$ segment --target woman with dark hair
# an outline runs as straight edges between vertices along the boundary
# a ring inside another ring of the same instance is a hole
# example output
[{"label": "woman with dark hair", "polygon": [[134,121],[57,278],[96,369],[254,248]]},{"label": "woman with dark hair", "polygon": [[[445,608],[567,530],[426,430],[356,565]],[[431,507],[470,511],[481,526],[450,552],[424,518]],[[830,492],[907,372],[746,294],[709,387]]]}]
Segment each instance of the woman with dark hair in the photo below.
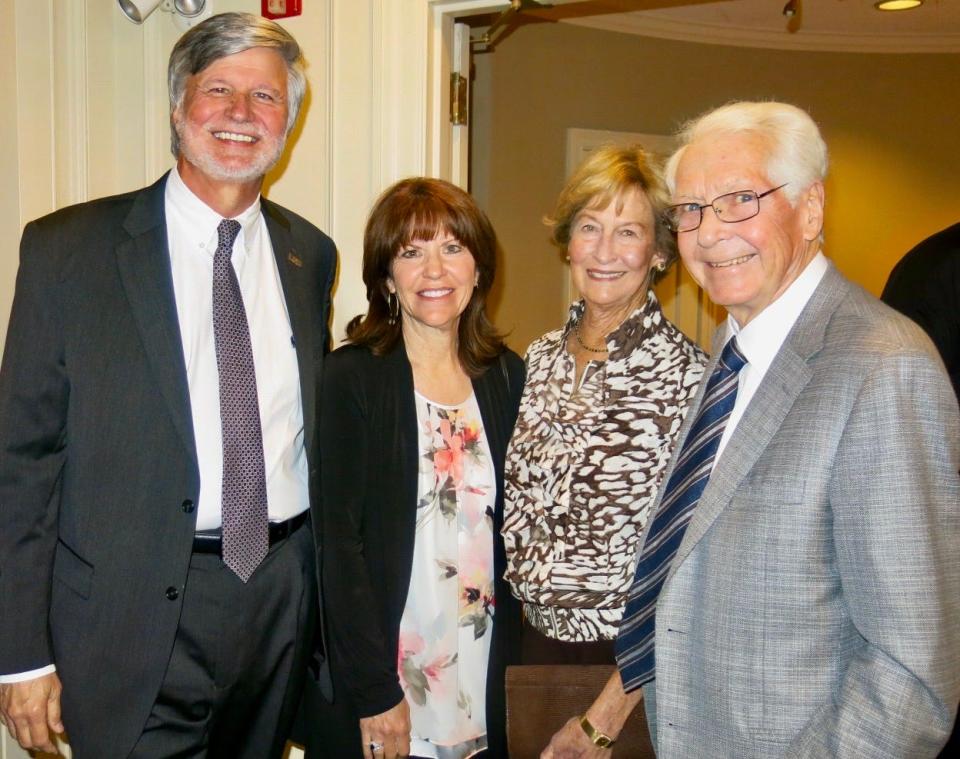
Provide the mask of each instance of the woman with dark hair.
[{"label": "woman with dark hair", "polygon": [[518,640],[519,610],[502,578],[506,562],[501,537],[503,463],[525,378],[522,360],[507,349],[485,314],[485,300],[494,279],[496,238],[488,220],[469,195],[450,183],[417,177],[399,182],[380,196],[368,220],[364,241],[363,272],[369,307],[347,327],[348,344],[325,359],[320,427],[322,576],[335,703],[318,718],[311,742],[320,756],[389,758],[407,755],[459,759],[488,751],[491,757],[506,757],[503,672],[511,656],[508,642]]}]

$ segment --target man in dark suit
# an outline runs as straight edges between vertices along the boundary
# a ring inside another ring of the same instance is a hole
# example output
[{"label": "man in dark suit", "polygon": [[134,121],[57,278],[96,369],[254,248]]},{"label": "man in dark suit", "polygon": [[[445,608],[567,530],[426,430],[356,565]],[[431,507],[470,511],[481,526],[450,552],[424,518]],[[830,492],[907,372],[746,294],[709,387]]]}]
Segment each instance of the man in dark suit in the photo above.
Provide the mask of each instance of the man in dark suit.
[{"label": "man in dark suit", "polygon": [[955,392],[960,400],[960,222],[932,235],[919,243],[904,256],[892,271],[881,296],[882,300],[910,318],[923,328],[938,349],[950,376]]},{"label": "man in dark suit", "polygon": [[282,27],[255,15],[232,13],[212,17],[187,32],[171,53],[169,71],[172,141],[177,167],[147,189],[64,209],[26,226],[0,385],[0,717],[22,747],[55,750],[52,734],[67,729],[74,757],[276,756],[282,751],[317,628],[316,551],[307,513],[316,484],[314,421],[318,370],[328,342],[327,324],[336,253],[331,241],[307,221],[260,197],[262,178],[280,156],[307,87],[299,45]]}]

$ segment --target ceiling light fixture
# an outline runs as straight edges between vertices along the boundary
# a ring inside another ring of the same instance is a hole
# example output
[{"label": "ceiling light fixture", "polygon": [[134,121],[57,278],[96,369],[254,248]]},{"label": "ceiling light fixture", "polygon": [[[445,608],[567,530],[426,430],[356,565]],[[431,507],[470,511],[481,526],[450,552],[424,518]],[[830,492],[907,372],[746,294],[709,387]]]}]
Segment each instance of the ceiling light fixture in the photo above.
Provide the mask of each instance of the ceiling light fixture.
[{"label": "ceiling light fixture", "polygon": [[880,0],[874,3],[874,7],[880,11],[897,11],[908,10],[916,8],[923,4],[923,0]]},{"label": "ceiling light fixture", "polygon": [[163,0],[118,0],[119,4],[121,10],[128,19],[138,24],[142,24],[146,19],[160,4]]},{"label": "ceiling light fixture", "polygon": [[203,14],[209,16],[203,12],[209,7],[207,0],[118,0],[119,7],[125,16],[134,23],[141,24],[159,7],[166,11],[173,13],[178,19],[195,19]]},{"label": "ceiling light fixture", "polygon": [[190,17],[198,16],[204,11],[206,0],[173,0],[174,7],[177,13],[183,16]]}]

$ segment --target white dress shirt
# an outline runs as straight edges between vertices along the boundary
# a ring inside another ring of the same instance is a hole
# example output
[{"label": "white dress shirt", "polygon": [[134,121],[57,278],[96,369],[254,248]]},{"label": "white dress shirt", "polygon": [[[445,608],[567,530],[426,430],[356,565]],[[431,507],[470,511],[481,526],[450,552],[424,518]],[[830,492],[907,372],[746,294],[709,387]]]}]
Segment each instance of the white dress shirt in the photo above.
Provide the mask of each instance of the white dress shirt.
[{"label": "white dress shirt", "polygon": [[[259,198],[235,219],[242,225],[234,244],[232,260],[239,282],[251,335],[263,439],[269,518],[272,522],[288,520],[309,508],[308,469],[305,455],[302,404],[295,347],[272,246]],[[223,219],[191,192],[174,168],[169,174],[165,190],[165,215],[176,305],[185,360],[201,485],[198,502],[197,530],[216,529],[221,522],[222,447],[218,376],[212,318],[212,291],[213,261],[218,239],[217,227]],[[53,664],[31,671],[0,675],[0,684],[31,680],[57,670]]]},{"label": "white dress shirt", "polygon": [[767,371],[810,298],[828,269],[828,261],[822,252],[818,252],[793,283],[774,301],[742,328],[730,314],[727,318],[727,332],[724,344],[736,335],[739,350],[748,362],[739,373],[737,395],[733,410],[722,435],[714,461],[715,466]]},{"label": "white dress shirt", "polygon": [[[249,208],[234,218],[242,225],[234,244],[232,262],[237,275],[249,325],[263,437],[269,520],[285,521],[309,508],[308,473],[305,450],[301,393],[295,346],[272,246],[259,198]],[[170,172],[165,191],[166,226],[176,304],[186,368],[201,484],[198,503],[197,530],[215,529],[221,525],[222,447],[218,372],[216,360],[212,314],[213,262],[221,217],[191,192],[175,169]]]}]

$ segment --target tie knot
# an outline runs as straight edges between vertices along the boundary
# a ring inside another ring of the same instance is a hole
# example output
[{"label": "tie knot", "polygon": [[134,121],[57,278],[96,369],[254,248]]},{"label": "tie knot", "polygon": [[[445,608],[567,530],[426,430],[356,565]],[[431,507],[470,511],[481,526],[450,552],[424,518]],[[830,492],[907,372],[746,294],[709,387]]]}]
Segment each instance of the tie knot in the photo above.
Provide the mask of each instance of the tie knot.
[{"label": "tie knot", "polygon": [[223,219],[218,226],[218,249],[225,250],[232,250],[233,244],[241,228],[241,224],[237,221],[232,219]]},{"label": "tie knot", "polygon": [[740,351],[737,344],[735,336],[727,342],[721,354],[720,363],[731,372],[738,373],[748,361]]}]

